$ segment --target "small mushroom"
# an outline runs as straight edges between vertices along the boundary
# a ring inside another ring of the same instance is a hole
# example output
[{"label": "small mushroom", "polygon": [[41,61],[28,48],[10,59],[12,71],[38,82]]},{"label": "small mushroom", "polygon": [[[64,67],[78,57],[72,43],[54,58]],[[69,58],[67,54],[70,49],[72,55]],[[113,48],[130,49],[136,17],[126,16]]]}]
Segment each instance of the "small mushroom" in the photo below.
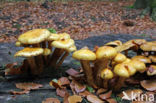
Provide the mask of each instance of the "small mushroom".
[{"label": "small mushroom", "polygon": [[84,71],[85,75],[87,79],[87,83],[91,86],[95,88],[96,88],[96,85],[94,83],[93,73],[92,69],[90,65],[90,62],[95,60],[96,58],[96,57],[95,53],[88,49],[81,49],[76,51],[75,51],[72,56],[74,58],[78,60],[80,60],[80,62]]},{"label": "small mushroom", "polygon": [[120,63],[122,64],[117,64],[114,68],[114,73],[118,76],[119,76],[118,82],[117,83],[115,87],[114,88],[115,91],[117,91],[123,86],[126,79],[131,76],[135,74],[136,73],[136,69],[129,63]]},{"label": "small mushroom", "polygon": [[47,39],[48,43],[48,47],[51,51],[52,48],[51,43],[54,41],[59,40],[60,36],[57,34],[53,33],[52,32],[48,38]]},{"label": "small mushroom", "polygon": [[108,68],[106,68],[102,70],[101,73],[101,78],[104,79],[103,82],[103,88],[109,89],[108,88],[108,80],[112,79],[114,75],[113,76],[113,72]]},{"label": "small mushroom", "polygon": [[22,34],[18,37],[18,41],[22,44],[29,44],[34,46],[32,47],[37,47],[35,46],[40,47],[42,47],[39,45],[43,45],[39,43],[44,42],[45,42],[46,39],[50,36],[50,32],[46,29],[34,29],[32,30],[31,30],[23,34]]},{"label": "small mushroom", "polygon": [[144,44],[139,47],[144,51],[155,51],[156,53],[156,43],[150,42],[148,42]]},{"label": "small mushroom", "polygon": [[107,68],[111,62],[111,61],[117,54],[117,52],[115,48],[108,46],[101,46],[103,47],[99,47],[96,51],[96,54],[97,60],[96,60],[94,65],[95,67],[94,72],[94,76],[96,79],[96,83],[98,86],[102,86],[103,84],[102,83],[102,79],[100,78],[101,70],[102,72],[103,68]]},{"label": "small mushroom", "polygon": [[106,43],[105,45],[108,46],[115,47],[123,45],[122,44],[122,42],[118,40],[115,41]]},{"label": "small mushroom", "polygon": [[132,59],[132,60],[136,60],[141,61],[145,63],[151,63],[151,60],[147,57],[140,55],[136,56],[135,55]]},{"label": "small mushroom", "polygon": [[77,50],[76,46],[74,45],[66,49],[64,50],[66,50],[63,55],[59,61],[56,66],[56,68],[60,67],[60,66],[63,62],[65,58],[69,55],[69,53]]},{"label": "small mushroom", "polygon": [[17,54],[13,55],[16,57],[19,56],[26,57],[28,62],[28,64],[31,70],[31,73],[34,75],[36,75],[42,72],[42,68],[39,69],[41,70],[37,70],[38,67],[35,61],[34,57],[39,55],[43,54],[43,49],[41,48],[25,48],[21,50],[15,53]]},{"label": "small mushroom", "polygon": [[153,63],[156,63],[156,56],[152,55],[150,56],[149,57]]},{"label": "small mushroom", "polygon": [[118,53],[113,60],[113,61],[117,63],[121,63],[125,61],[127,59],[125,55],[121,53]]},{"label": "small mushroom", "polygon": [[56,65],[61,56],[64,52],[68,52],[64,49],[67,49],[74,45],[74,40],[70,39],[64,39],[66,40],[62,39],[64,40],[54,41],[51,43],[51,46],[55,47],[55,49],[51,57],[50,62],[51,62],[50,65],[54,67],[56,67]]},{"label": "small mushroom", "polygon": [[129,63],[138,71],[142,73],[142,72],[146,71],[146,66],[144,62],[137,60],[131,60]]}]

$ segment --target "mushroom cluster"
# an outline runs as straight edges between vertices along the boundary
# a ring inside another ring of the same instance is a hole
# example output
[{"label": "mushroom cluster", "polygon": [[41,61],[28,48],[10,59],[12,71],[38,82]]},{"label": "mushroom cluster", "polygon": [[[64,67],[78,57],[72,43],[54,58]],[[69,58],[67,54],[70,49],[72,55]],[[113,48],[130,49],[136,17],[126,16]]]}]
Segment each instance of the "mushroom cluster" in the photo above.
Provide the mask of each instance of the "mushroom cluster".
[{"label": "mushroom cluster", "polygon": [[[80,61],[83,70],[86,77],[87,83],[91,86],[95,88],[98,87],[102,87],[108,89],[110,88],[114,90],[119,90],[124,84],[127,78],[134,76],[137,72],[142,74],[143,73],[147,72],[147,75],[150,76],[156,75],[156,43],[155,41],[149,42],[143,39],[136,39],[128,41],[126,43],[122,43],[122,42],[118,40],[111,42],[105,44],[104,46],[100,47],[95,47],[94,51],[89,50],[89,48],[83,48],[74,52],[72,57]],[[129,55],[131,51],[131,50],[135,52],[136,55],[130,56]]]},{"label": "mushroom cluster", "polygon": [[73,39],[71,39],[69,34],[65,33],[58,34],[50,33],[50,31],[46,29],[33,29],[35,30],[31,30],[25,33],[20,35],[18,38],[18,40],[15,45],[19,47],[23,47],[25,48],[15,53],[15,57],[23,57],[27,58],[23,61],[22,70],[25,71],[31,71],[29,72],[33,75],[37,75],[43,72],[43,69],[44,67],[49,65],[55,68],[56,68],[60,67],[64,60],[68,55],[71,51],[72,52],[76,50],[76,47]]}]

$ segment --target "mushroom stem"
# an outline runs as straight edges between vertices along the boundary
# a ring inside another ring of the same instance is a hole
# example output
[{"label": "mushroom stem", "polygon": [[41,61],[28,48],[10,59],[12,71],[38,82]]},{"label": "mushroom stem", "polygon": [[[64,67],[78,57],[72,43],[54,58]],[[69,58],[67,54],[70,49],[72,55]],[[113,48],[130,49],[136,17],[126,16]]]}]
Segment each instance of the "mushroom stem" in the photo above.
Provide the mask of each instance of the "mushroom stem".
[{"label": "mushroom stem", "polygon": [[104,79],[103,82],[103,88],[108,89],[108,79]]},{"label": "mushroom stem", "polygon": [[60,66],[60,64],[61,66],[64,60],[69,54],[69,52],[65,51],[65,52],[58,63],[57,64],[55,68],[61,67]]},{"label": "mushroom stem", "polygon": [[84,71],[85,77],[86,75],[87,82],[89,85],[95,88],[96,88],[96,85],[94,84],[93,73],[92,68],[90,66],[90,61],[86,60],[80,60],[82,67]]},{"label": "mushroom stem", "polygon": [[42,45],[42,48],[46,48],[46,41],[43,41],[41,45]]},{"label": "mushroom stem", "polygon": [[37,65],[36,65],[34,57],[30,57],[28,58],[27,59],[28,63],[31,70],[31,74],[35,75],[38,74],[37,69]]},{"label": "mushroom stem", "polygon": [[94,68],[94,77],[96,81],[95,80],[97,86],[98,85],[100,87],[104,86],[103,85],[103,80],[100,76],[100,74],[103,69],[103,68],[107,68],[109,63],[109,60],[107,59],[98,59],[100,60],[96,60]]},{"label": "mushroom stem", "polygon": [[38,74],[42,73],[43,71],[44,63],[43,62],[43,58],[42,57],[44,56],[40,55],[35,57],[36,58],[36,62],[38,65],[37,66],[38,70]]},{"label": "mushroom stem", "polygon": [[50,49],[51,51],[52,47],[51,45],[52,41],[48,41],[48,49]]},{"label": "mushroom stem", "polygon": [[51,62],[50,65],[54,67],[55,67],[58,60],[61,56],[64,51],[64,50],[59,48],[55,48],[55,49],[51,57],[50,62]]},{"label": "mushroom stem", "polygon": [[115,87],[114,85],[114,91],[116,91],[120,90],[121,87],[125,85],[125,82],[126,78],[124,77],[119,77],[118,81],[116,85]]}]

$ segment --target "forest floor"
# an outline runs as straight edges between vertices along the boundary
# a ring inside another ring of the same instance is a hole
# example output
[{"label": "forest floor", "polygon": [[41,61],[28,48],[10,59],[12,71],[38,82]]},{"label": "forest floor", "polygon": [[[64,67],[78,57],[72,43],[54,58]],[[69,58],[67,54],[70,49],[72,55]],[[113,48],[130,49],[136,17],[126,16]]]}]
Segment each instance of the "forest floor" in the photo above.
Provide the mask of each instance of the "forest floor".
[{"label": "forest floor", "polygon": [[131,0],[127,1],[118,1],[120,2],[106,1],[78,2],[49,2],[48,4],[48,8],[44,8],[41,4],[42,3],[32,2],[21,2],[3,3],[0,7],[0,42],[4,42],[15,41],[18,35],[32,29],[39,28],[52,28],[56,29],[57,32],[66,32],[70,34],[72,38],[77,39],[83,39],[87,38],[91,36],[107,34],[127,34],[138,35],[146,37],[150,37],[154,39],[156,39],[156,22],[152,21],[148,14],[148,13],[144,15],[143,10],[139,10],[133,9],[133,4],[135,0]]}]

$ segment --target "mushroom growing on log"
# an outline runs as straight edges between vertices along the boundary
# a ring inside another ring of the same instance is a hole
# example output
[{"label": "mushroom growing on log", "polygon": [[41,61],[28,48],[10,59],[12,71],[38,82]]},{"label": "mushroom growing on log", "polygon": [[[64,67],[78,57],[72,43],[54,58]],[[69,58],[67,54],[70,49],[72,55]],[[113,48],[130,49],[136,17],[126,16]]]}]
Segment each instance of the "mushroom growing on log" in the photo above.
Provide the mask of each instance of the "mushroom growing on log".
[{"label": "mushroom growing on log", "polygon": [[117,54],[117,52],[115,48],[108,46],[101,46],[103,47],[99,47],[96,51],[96,56],[97,58],[94,64],[94,78],[97,80],[95,81],[98,86],[101,87],[103,86],[102,80],[103,81],[101,77],[100,78],[101,70],[102,72],[103,68],[107,68],[111,62],[111,61]]},{"label": "mushroom growing on log", "polygon": [[14,56],[16,56],[14,57],[20,56],[28,58],[26,59],[28,62],[28,66],[29,66],[31,70],[31,74],[36,75],[37,75],[41,73],[43,68],[39,68],[39,69],[38,71],[38,66],[37,65],[34,57],[37,56],[44,54],[43,53],[43,49],[41,48],[25,48],[21,50],[17,52],[16,52]]},{"label": "mushroom growing on log", "polygon": [[82,66],[82,68],[86,77],[87,81],[88,84],[93,87],[96,88],[96,86],[94,82],[93,73],[93,71],[91,67],[90,62],[95,60],[96,58],[96,57],[95,53],[88,49],[84,48],[82,49],[81,49],[77,51],[74,52],[72,56],[74,58],[78,60],[80,60],[80,62]]}]

